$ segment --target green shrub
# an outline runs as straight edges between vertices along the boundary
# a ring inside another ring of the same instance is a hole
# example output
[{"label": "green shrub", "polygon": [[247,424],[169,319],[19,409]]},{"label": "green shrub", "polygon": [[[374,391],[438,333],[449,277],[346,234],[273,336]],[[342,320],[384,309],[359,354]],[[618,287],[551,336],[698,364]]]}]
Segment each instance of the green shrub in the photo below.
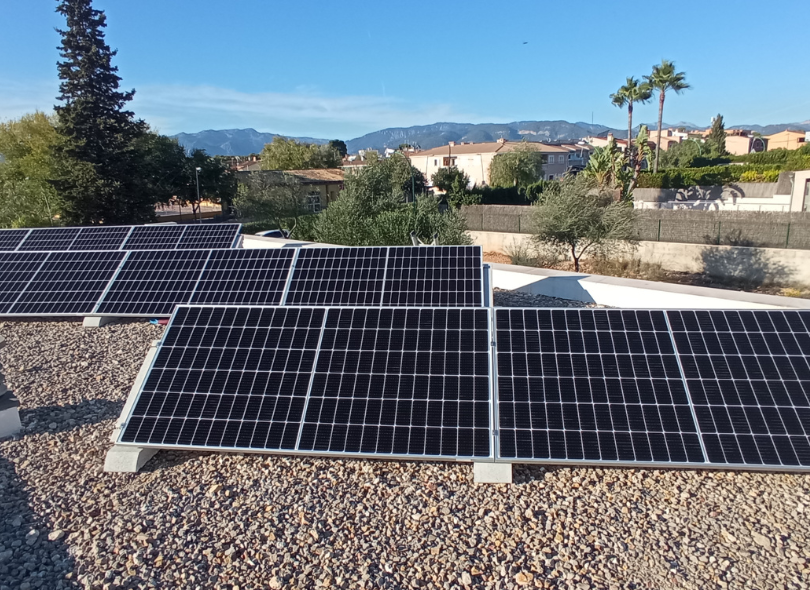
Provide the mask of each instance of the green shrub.
[{"label": "green shrub", "polygon": [[665,170],[656,174],[644,171],[639,176],[637,188],[654,188],[675,189],[686,188],[692,186],[710,186],[725,185],[736,182],[774,182],[778,179],[779,167],[774,165],[751,165],[735,166],[715,166],[699,168],[685,168]]}]

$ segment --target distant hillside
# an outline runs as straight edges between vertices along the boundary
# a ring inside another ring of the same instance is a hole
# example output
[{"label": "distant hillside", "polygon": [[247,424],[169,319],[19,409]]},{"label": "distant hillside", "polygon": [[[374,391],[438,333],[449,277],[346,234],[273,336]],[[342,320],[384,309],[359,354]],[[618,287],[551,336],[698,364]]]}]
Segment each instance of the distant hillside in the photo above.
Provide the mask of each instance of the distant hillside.
[{"label": "distant hillside", "polygon": [[[208,155],[247,155],[261,152],[265,144],[269,143],[279,134],[258,132],[254,129],[231,129],[227,130],[207,130],[196,133],[180,133],[174,136],[187,151],[194,149],[204,149]],[[322,144],[326,143],[330,140],[303,137],[292,138],[304,142]]]},{"label": "distant hillside", "polygon": [[569,141],[578,140],[589,135],[612,130],[617,137],[624,137],[626,132],[600,125],[593,125],[582,123],[570,123],[566,121],[521,121],[504,124],[437,123],[430,125],[384,129],[348,141],[347,146],[350,153],[354,153],[361,149],[373,149],[396,148],[403,143],[417,145],[423,149],[428,149],[444,145],[449,141],[480,142],[495,141],[500,138],[518,142],[524,137],[533,141]]},{"label": "distant hillside", "polygon": [[[575,141],[588,136],[612,132],[616,138],[626,138],[626,130],[612,128],[602,125],[582,122],[570,123],[566,121],[521,121],[503,124],[438,123],[404,128],[388,128],[364,135],[346,142],[350,154],[362,149],[382,150],[386,148],[396,149],[400,144],[407,143],[425,149],[446,145],[449,141],[480,142],[495,141],[502,137],[511,141],[519,141],[524,138],[533,141]],[[195,133],[181,133],[174,136],[188,150],[201,147],[210,155],[247,155],[260,152],[266,143],[270,143],[277,134],[259,132],[253,129],[232,129],[228,130],[208,130]],[[799,123],[768,125],[737,125],[727,127],[731,129],[750,129],[766,135],[789,129],[810,131],[810,120]],[[685,122],[671,124],[664,122],[663,127],[697,129],[701,127]],[[292,138],[304,142],[322,144],[329,140],[304,137]],[[647,124],[651,131],[656,129],[657,123]],[[638,132],[638,124],[634,129]]]}]

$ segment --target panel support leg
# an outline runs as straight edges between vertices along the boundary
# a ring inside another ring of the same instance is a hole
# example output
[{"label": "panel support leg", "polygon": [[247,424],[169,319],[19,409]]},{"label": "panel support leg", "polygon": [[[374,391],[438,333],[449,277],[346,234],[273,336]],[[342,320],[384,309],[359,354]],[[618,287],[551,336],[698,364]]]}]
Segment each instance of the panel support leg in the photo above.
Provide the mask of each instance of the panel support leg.
[{"label": "panel support leg", "polygon": [[121,445],[114,445],[108,452],[105,459],[104,472],[120,472],[133,473],[137,472],[157,453],[157,449],[125,446]]},{"label": "panel support leg", "polygon": [[474,483],[501,483],[512,484],[512,463],[477,462],[473,463]]},{"label": "panel support leg", "polygon": [[118,318],[112,317],[85,317],[83,321],[83,328],[97,328],[102,327],[110,323],[114,322]]}]

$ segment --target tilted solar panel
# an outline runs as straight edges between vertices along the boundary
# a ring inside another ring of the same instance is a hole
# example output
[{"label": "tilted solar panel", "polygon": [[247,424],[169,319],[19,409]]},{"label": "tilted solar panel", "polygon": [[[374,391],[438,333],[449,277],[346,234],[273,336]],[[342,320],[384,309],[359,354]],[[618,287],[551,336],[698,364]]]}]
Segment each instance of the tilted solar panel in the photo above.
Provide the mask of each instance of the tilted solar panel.
[{"label": "tilted solar panel", "polygon": [[207,250],[163,250],[161,251],[139,251],[129,252],[120,270],[94,312],[100,314],[122,316],[153,316],[170,315],[178,304],[188,303],[211,251]]},{"label": "tilted solar panel", "polygon": [[153,446],[244,449],[349,455],[461,458],[491,457],[489,310],[284,307],[181,307],[176,312],[120,436],[120,442]]},{"label": "tilted solar panel", "polygon": [[279,248],[277,249],[245,249],[213,250],[190,301],[195,304],[266,305],[280,305],[294,254],[293,249]]},{"label": "tilted solar panel", "polygon": [[388,247],[366,247],[304,248],[299,250],[285,303],[291,305],[330,305],[363,306],[380,305],[382,298],[383,281],[385,276]]},{"label": "tilted solar panel", "polygon": [[810,312],[766,310],[758,311],[673,311],[667,312],[709,462],[736,466],[777,467],[810,466]]},{"label": "tilted solar panel", "polygon": [[429,247],[393,247],[389,249],[382,303],[385,306],[437,306],[480,307],[483,303],[482,252],[481,246],[433,246]]},{"label": "tilted solar panel", "polygon": [[17,248],[18,251],[60,251],[69,250],[71,245],[79,234],[82,228],[68,227],[66,228],[51,228],[33,229]]},{"label": "tilted solar panel", "polygon": [[298,449],[306,451],[423,457],[488,457],[490,453],[490,393],[489,310],[360,308],[350,309],[329,309],[317,361]]},{"label": "tilted solar panel", "polygon": [[8,312],[13,315],[57,315],[84,314],[92,312],[101,296],[127,253],[116,251],[102,251],[100,252],[51,252]]},{"label": "tilted solar panel", "polygon": [[187,226],[180,225],[166,226],[136,226],[124,243],[121,248],[123,250],[169,250],[176,249],[183,234]]},{"label": "tilted solar panel", "polygon": [[176,247],[179,249],[200,249],[229,248],[236,247],[238,243],[241,226],[240,224],[204,224],[202,225],[186,225],[185,230]]},{"label": "tilted solar panel", "polygon": [[28,285],[44,262],[49,254],[38,252],[0,252],[0,292],[0,313],[7,314],[24,289]]},{"label": "tilted solar panel", "polygon": [[166,331],[162,344],[121,436],[120,442],[159,446],[294,451],[325,315],[325,309],[268,308],[179,307]]},{"label": "tilted solar panel", "polygon": [[119,250],[128,236],[135,229],[130,226],[115,226],[113,227],[88,227],[82,228],[75,240],[70,246],[70,251],[111,250]]},{"label": "tilted solar panel", "polygon": [[499,419],[499,458],[525,461],[671,465],[705,462],[695,422],[665,317],[662,311],[496,309],[497,369],[497,411]]},{"label": "tilted solar panel", "polygon": [[31,229],[0,229],[0,251],[14,251],[29,233],[30,233]]}]

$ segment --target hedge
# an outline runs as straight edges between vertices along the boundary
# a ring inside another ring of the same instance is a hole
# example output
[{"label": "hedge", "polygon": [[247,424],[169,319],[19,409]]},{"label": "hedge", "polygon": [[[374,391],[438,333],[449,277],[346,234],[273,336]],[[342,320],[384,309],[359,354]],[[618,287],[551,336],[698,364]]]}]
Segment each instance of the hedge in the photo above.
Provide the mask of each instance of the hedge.
[{"label": "hedge", "polygon": [[637,188],[671,188],[676,189],[694,186],[711,186],[724,185],[735,182],[776,182],[778,178],[780,167],[775,165],[736,165],[732,166],[715,166],[699,168],[690,168],[670,169],[655,173],[642,171],[639,176]]}]

